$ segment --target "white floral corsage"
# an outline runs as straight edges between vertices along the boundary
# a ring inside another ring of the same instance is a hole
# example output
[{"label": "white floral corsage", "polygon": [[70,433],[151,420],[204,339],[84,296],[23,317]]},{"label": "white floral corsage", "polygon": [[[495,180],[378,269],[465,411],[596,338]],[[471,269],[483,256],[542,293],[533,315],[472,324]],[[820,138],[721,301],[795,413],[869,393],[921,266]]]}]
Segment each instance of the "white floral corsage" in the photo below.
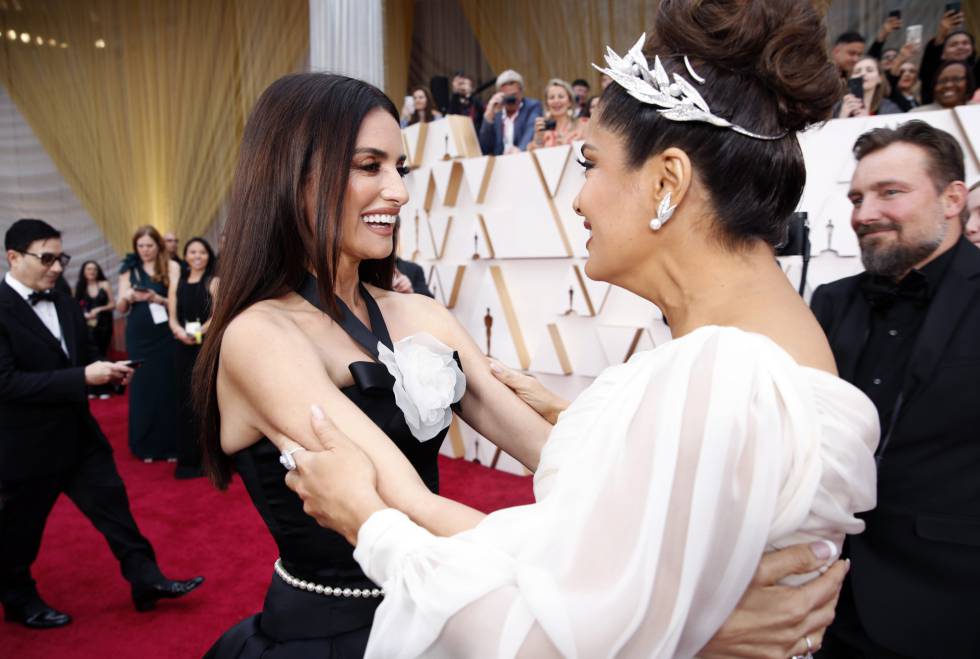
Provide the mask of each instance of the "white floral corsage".
[{"label": "white floral corsage", "polygon": [[452,350],[427,333],[419,333],[396,342],[392,351],[379,341],[379,361],[384,364],[395,381],[393,388],[396,404],[402,412],[413,436],[421,442],[430,440],[451,424],[452,415],[451,405],[458,402],[465,392],[466,382],[465,376],[454,359]]}]

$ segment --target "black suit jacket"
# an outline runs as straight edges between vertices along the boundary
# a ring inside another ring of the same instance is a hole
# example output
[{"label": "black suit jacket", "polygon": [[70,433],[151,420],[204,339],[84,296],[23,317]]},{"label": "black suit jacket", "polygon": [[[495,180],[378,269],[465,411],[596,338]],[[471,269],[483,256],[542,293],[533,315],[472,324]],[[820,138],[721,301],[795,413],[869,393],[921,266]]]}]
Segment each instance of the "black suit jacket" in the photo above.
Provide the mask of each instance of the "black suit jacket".
[{"label": "black suit jacket", "polygon": [[[876,509],[862,516],[868,525],[864,534],[848,538],[851,582],[858,614],[871,639],[904,655],[920,657],[980,657],[980,250],[961,238],[948,269],[930,303],[907,368],[901,397],[889,431],[879,444],[878,501]],[[870,309],[858,286],[863,274],[818,287],[810,305],[829,338],[841,377],[853,382],[860,354],[870,330]]]},{"label": "black suit jacket", "polygon": [[94,441],[101,447],[111,451],[109,444],[89,410],[84,373],[85,365],[95,360],[96,350],[90,341],[79,305],[70,297],[57,292],[54,302],[69,356],[26,301],[4,281],[0,280],[0,480],[21,480],[57,473],[70,468],[83,445]]},{"label": "black suit jacket", "polygon": [[421,294],[430,297],[434,297],[428,287],[425,276],[424,269],[419,264],[396,257],[396,266],[397,270],[407,277],[410,281],[412,285],[414,293]]}]

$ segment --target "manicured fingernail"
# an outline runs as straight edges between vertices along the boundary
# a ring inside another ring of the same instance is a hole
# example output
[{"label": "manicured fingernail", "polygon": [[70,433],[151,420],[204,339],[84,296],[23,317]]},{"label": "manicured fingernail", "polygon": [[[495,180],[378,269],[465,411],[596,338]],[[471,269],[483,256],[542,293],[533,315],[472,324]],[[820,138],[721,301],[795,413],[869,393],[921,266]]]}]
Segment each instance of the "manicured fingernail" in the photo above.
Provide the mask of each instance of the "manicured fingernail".
[{"label": "manicured fingernail", "polygon": [[846,567],[846,571],[849,571],[851,566],[851,562],[849,558],[844,560]]},{"label": "manicured fingernail", "polygon": [[821,540],[811,543],[810,546],[812,552],[818,559],[827,560],[837,555],[838,553],[838,549],[834,543],[825,539],[821,539]]},{"label": "manicured fingernail", "polygon": [[311,414],[315,420],[325,420],[325,415],[322,409],[318,405],[314,404],[311,407]]}]

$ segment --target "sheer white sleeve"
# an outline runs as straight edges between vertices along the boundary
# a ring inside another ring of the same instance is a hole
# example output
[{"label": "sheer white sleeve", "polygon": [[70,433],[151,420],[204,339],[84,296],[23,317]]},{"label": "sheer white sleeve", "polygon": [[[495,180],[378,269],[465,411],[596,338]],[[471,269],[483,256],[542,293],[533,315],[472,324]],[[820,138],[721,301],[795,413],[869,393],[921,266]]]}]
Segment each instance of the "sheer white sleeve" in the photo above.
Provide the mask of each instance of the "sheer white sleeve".
[{"label": "sheer white sleeve", "polygon": [[[706,328],[606,372],[563,415],[543,453],[535,486],[536,504],[494,512],[474,529],[450,538],[437,538],[395,510],[378,511],[360,529],[355,556],[369,577],[384,586],[386,596],[376,615],[366,656],[527,657],[692,657],[713,635],[736,606],[768,544],[805,526],[822,491],[822,427],[818,402],[802,369],[764,338],[731,329]],[[840,513],[817,511],[829,518],[813,527],[841,533],[861,525],[851,515],[868,502],[863,486],[860,493],[847,492]],[[850,450],[870,454],[865,436],[845,439]]]}]

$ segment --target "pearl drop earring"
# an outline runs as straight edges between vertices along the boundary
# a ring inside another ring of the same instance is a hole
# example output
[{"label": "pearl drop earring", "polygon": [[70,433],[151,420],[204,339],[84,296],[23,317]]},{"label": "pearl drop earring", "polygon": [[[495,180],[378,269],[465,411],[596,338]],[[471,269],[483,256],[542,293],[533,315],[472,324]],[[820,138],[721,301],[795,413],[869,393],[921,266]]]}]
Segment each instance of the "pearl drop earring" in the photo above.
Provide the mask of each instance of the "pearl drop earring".
[{"label": "pearl drop earring", "polygon": [[672,216],[677,206],[671,206],[671,195],[668,191],[659,204],[656,217],[650,221],[649,225],[652,231],[658,231]]}]

